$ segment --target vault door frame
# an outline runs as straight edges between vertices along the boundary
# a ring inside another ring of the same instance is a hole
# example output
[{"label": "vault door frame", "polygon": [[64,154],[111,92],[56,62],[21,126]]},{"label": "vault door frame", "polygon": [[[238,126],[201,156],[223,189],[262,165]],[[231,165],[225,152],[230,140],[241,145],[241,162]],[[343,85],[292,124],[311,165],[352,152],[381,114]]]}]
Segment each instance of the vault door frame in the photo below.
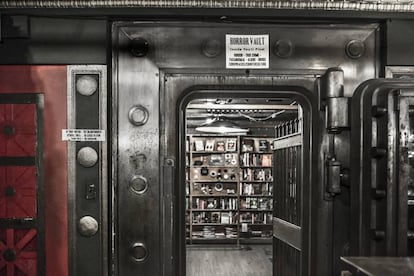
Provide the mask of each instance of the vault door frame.
[{"label": "vault door frame", "polygon": [[[313,165],[310,160],[315,158],[311,140],[316,141],[313,135],[313,117],[318,108],[315,99],[316,92],[310,90],[315,79],[293,79],[281,81],[277,81],[271,77],[262,76],[257,79],[252,78],[250,83],[257,81],[257,85],[243,85],[246,76],[231,76],[223,83],[223,75],[213,73],[206,78],[200,78],[194,75],[172,74],[164,74],[164,103],[161,104],[169,115],[175,106],[178,117],[165,115],[163,121],[165,137],[167,138],[165,152],[167,156],[177,156],[176,178],[174,184],[174,195],[175,201],[173,213],[173,218],[175,234],[174,252],[178,253],[178,258],[175,262],[174,275],[185,275],[186,271],[185,208],[185,186],[181,184],[185,182],[185,110],[187,105],[191,100],[213,98],[289,98],[296,101],[303,107],[306,118],[304,124],[306,128],[303,135],[306,139],[305,146],[308,150],[302,161],[303,170],[301,175],[303,186],[301,198],[304,202],[300,211],[303,218],[301,226],[304,234],[301,240],[302,256],[300,262],[303,269],[303,275],[310,275],[311,239],[310,235],[311,199],[312,189],[311,184],[315,175],[311,173]],[[198,85],[197,81],[207,85]],[[263,82],[270,84],[263,86]],[[291,85],[295,81],[297,86]],[[172,146],[166,146],[174,144],[176,149]]]},{"label": "vault door frame", "polygon": [[[308,273],[327,274],[332,270],[332,257],[325,254],[332,243],[332,203],[323,200],[323,181],[322,176],[324,160],[323,152],[327,147],[327,133],[324,127],[325,117],[319,106],[321,99],[319,78],[331,67],[340,66],[348,73],[343,86],[345,96],[351,95],[356,85],[366,79],[375,77],[376,43],[378,39],[378,24],[349,25],[345,24],[329,24],[311,25],[268,24],[247,22],[230,23],[194,22],[190,25],[185,22],[149,22],[117,22],[113,24],[112,124],[113,136],[112,146],[113,180],[112,192],[113,248],[114,274],[125,276],[140,274],[172,276],[178,264],[175,255],[178,240],[175,235],[176,227],[173,216],[177,200],[172,179],[177,177],[176,160],[178,147],[176,137],[168,134],[175,133],[178,124],[175,118],[170,118],[165,114],[175,114],[178,94],[184,96],[187,89],[194,91],[201,85],[203,90],[217,89],[217,83],[230,90],[241,89],[272,91],[278,87],[303,87],[312,92],[308,99],[311,104],[314,123],[311,136],[314,149],[311,158],[317,172],[313,174],[312,187],[308,195],[313,197],[315,205],[308,209],[316,219],[309,223],[309,230],[303,238],[310,243],[309,249],[316,258],[306,264]],[[270,52],[269,68],[256,70],[226,69],[226,33],[248,35],[269,34],[269,51],[281,38],[295,41],[295,55],[290,58],[284,58],[273,48]],[[344,47],[352,40],[364,41],[366,50],[358,60],[342,54]],[[331,50],[321,52],[321,47]]]}]

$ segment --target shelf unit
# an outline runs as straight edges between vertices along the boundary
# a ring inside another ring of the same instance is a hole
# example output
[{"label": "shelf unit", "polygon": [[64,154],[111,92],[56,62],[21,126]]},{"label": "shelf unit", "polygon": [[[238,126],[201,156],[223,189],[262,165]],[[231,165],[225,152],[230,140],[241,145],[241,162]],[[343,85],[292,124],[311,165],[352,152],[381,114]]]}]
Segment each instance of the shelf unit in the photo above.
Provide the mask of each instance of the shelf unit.
[{"label": "shelf unit", "polygon": [[270,242],[272,235],[272,225],[273,191],[271,138],[243,136],[187,135],[186,142],[186,175],[186,219],[187,239],[188,243],[210,243],[221,242],[235,243],[256,241],[261,242]]}]

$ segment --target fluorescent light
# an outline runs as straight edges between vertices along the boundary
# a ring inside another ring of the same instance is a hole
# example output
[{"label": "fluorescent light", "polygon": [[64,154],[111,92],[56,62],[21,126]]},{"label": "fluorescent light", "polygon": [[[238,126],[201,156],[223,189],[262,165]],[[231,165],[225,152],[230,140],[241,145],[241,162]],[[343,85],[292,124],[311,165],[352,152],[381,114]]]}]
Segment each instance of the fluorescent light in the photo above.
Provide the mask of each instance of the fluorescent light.
[{"label": "fluorescent light", "polygon": [[200,126],[196,128],[196,131],[208,133],[218,133],[222,134],[229,133],[235,134],[236,133],[246,134],[249,130],[250,129],[244,129],[240,127],[236,124],[232,122],[228,121],[218,120],[209,124]]}]

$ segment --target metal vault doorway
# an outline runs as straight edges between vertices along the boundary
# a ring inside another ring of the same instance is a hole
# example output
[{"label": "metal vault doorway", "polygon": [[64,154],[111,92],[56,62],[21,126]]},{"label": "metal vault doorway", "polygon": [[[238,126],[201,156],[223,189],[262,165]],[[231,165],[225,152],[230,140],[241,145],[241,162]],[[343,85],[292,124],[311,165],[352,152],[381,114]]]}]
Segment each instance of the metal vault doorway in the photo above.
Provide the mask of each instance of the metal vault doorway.
[{"label": "metal vault doorway", "polygon": [[[349,73],[340,85],[345,88],[345,94],[349,96],[361,81],[375,77],[375,61],[376,25],[358,26],[291,26],[287,25],[194,23],[191,27],[183,23],[142,22],[138,23],[120,22],[113,25],[113,118],[112,122],[113,134],[113,211],[113,267],[115,275],[184,275],[185,245],[184,219],[182,178],[183,146],[179,138],[182,134],[183,112],[186,102],[196,97],[219,97],[223,95],[257,97],[291,97],[297,99],[307,112],[305,125],[303,167],[304,174],[301,209],[303,213],[300,236],[300,269],[292,275],[331,275],[334,255],[327,258],[325,254],[333,241],[332,230],[330,225],[332,205],[326,198],[325,189],[335,194],[335,187],[328,187],[324,171],[332,140],[328,132],[343,127],[342,122],[332,121],[333,107],[344,94],[328,94],[337,83],[336,75],[341,69],[328,69],[340,65]],[[225,35],[234,33],[255,34],[269,33],[272,50],[268,69],[246,70],[225,68]],[[361,59],[343,56],[343,46],[357,38],[365,41],[366,51]],[[289,49],[293,33],[300,33],[295,49],[282,53],[279,46],[282,42]],[[328,41],[314,40],[316,36],[329,37]],[[320,46],[330,49],[320,56]],[[295,57],[289,60],[294,51],[299,51]],[[311,216],[319,219],[310,221]]]}]

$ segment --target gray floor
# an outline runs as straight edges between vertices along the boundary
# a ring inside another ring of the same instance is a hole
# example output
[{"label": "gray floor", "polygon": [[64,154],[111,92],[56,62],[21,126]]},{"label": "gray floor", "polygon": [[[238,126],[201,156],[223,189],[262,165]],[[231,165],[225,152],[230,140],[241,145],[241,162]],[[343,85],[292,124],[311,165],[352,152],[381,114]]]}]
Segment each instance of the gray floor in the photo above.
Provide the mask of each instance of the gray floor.
[{"label": "gray floor", "polygon": [[240,249],[234,246],[204,245],[191,245],[187,247],[187,276],[272,276],[272,245],[243,245]]}]

